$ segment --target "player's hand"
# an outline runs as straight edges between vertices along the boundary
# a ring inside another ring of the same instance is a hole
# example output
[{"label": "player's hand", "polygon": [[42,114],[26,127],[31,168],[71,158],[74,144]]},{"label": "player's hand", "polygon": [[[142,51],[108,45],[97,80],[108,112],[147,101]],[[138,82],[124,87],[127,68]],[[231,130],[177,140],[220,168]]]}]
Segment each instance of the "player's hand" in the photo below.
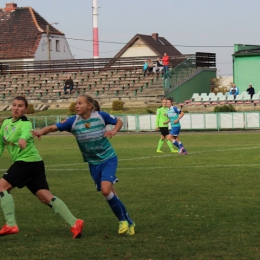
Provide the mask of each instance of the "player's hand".
[{"label": "player's hand", "polygon": [[108,131],[106,131],[104,135],[105,137],[112,138],[116,133],[116,131],[110,130]]},{"label": "player's hand", "polygon": [[21,150],[25,149],[27,144],[25,139],[19,139],[18,142],[18,144]]},{"label": "player's hand", "polygon": [[32,130],[31,132],[34,138],[35,137],[36,137],[40,140],[41,135],[39,131]]}]

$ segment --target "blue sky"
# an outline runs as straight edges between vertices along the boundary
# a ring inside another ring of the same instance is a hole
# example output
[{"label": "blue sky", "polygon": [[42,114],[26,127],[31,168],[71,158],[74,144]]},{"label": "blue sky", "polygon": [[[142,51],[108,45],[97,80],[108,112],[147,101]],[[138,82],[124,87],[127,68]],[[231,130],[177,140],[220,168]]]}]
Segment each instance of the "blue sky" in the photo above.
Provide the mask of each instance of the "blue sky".
[{"label": "blue sky", "polygon": [[[98,0],[99,11],[98,22],[100,46],[99,45],[100,57],[112,57],[137,33],[149,35],[156,33],[165,38],[183,54],[193,54],[196,52],[211,52],[216,53],[218,74],[223,76],[232,75],[232,56],[234,43],[245,44],[260,45],[259,38],[258,18],[260,7],[260,0],[254,0],[243,1],[233,0],[117,0]],[[66,37],[72,39],[68,41],[72,52],[76,59],[93,58],[92,39],[92,0],[46,0],[42,1],[28,0],[16,0],[15,3],[20,7],[30,6],[50,23],[57,22],[56,28],[65,33]],[[8,1],[4,1],[0,0],[2,9]]]}]

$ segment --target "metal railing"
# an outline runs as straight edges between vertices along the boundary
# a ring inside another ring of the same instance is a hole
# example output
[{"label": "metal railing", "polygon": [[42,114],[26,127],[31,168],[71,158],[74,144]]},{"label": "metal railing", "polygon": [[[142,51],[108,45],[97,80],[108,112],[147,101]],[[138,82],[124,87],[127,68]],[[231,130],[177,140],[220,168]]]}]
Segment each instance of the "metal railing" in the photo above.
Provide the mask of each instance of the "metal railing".
[{"label": "metal railing", "polygon": [[186,59],[186,60],[175,67],[171,69],[170,68],[169,75],[165,75],[164,79],[164,90],[166,91],[170,88],[172,88],[177,85],[181,82],[186,79],[192,74],[196,71],[196,60],[195,55],[193,55]]},{"label": "metal railing", "polygon": [[[0,73],[2,74],[27,73],[25,72],[32,73],[52,72],[71,71],[87,71],[106,70],[110,70],[116,68],[126,69],[141,68],[143,67],[144,63],[147,59],[152,59],[155,63],[156,57],[152,56],[150,57],[144,56],[146,57],[136,57],[116,58],[118,59],[112,58],[84,59],[59,60],[55,60],[47,61],[49,60],[39,61],[17,62],[0,62]],[[170,57],[171,62],[170,66],[173,67],[175,66],[191,55],[180,55]]]}]

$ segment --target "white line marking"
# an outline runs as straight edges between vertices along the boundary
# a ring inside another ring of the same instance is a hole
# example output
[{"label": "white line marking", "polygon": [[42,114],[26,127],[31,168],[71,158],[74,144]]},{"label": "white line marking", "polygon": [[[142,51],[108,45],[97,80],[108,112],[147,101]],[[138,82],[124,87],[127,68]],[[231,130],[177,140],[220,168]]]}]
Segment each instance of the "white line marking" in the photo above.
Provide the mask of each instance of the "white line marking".
[{"label": "white line marking", "polygon": [[[87,163],[83,162],[81,163],[62,164],[50,165],[45,165],[46,169],[49,171],[89,171],[89,169]],[[222,165],[216,164],[218,165],[205,165],[197,166],[199,165],[181,166],[174,166],[174,168],[204,168],[223,167],[255,167],[260,165],[260,164],[230,164],[226,165],[220,164]],[[170,154],[158,155],[153,155],[144,157],[140,157],[124,159],[119,159],[119,161],[129,161],[140,160],[149,159],[178,156],[179,157],[184,155],[181,155],[169,153]],[[241,148],[241,147],[229,149],[224,149],[212,150],[209,152],[219,152],[228,151],[245,150],[256,149],[260,148],[260,146],[256,146],[252,147],[245,147]],[[54,167],[71,166],[75,166],[85,165],[87,167],[83,168],[74,168],[58,169]],[[145,167],[145,169],[171,169],[172,167],[173,166],[169,166],[159,167],[154,166],[150,167]],[[118,170],[129,170],[140,169],[140,167],[132,167],[130,168],[118,167],[117,171]],[[210,151],[200,151],[196,152],[190,153],[186,156],[197,154],[207,153]],[[5,171],[7,169],[0,169],[1,171]]]}]

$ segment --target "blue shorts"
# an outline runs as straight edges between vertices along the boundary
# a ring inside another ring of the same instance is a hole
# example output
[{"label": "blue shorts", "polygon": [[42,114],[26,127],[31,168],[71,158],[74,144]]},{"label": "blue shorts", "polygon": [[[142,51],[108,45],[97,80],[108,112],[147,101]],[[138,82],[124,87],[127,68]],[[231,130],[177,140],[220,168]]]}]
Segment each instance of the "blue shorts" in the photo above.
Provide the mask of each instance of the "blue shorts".
[{"label": "blue shorts", "polygon": [[180,133],[180,129],[182,128],[178,127],[173,127],[170,132],[171,135],[174,136],[178,136]]},{"label": "blue shorts", "polygon": [[112,158],[105,161],[104,162],[97,165],[93,165],[89,164],[90,173],[92,178],[93,179],[96,186],[97,191],[101,191],[101,182],[104,181],[108,181],[112,183],[114,183],[118,181],[118,180],[116,177],[116,173],[118,162],[118,160],[116,156]]}]

